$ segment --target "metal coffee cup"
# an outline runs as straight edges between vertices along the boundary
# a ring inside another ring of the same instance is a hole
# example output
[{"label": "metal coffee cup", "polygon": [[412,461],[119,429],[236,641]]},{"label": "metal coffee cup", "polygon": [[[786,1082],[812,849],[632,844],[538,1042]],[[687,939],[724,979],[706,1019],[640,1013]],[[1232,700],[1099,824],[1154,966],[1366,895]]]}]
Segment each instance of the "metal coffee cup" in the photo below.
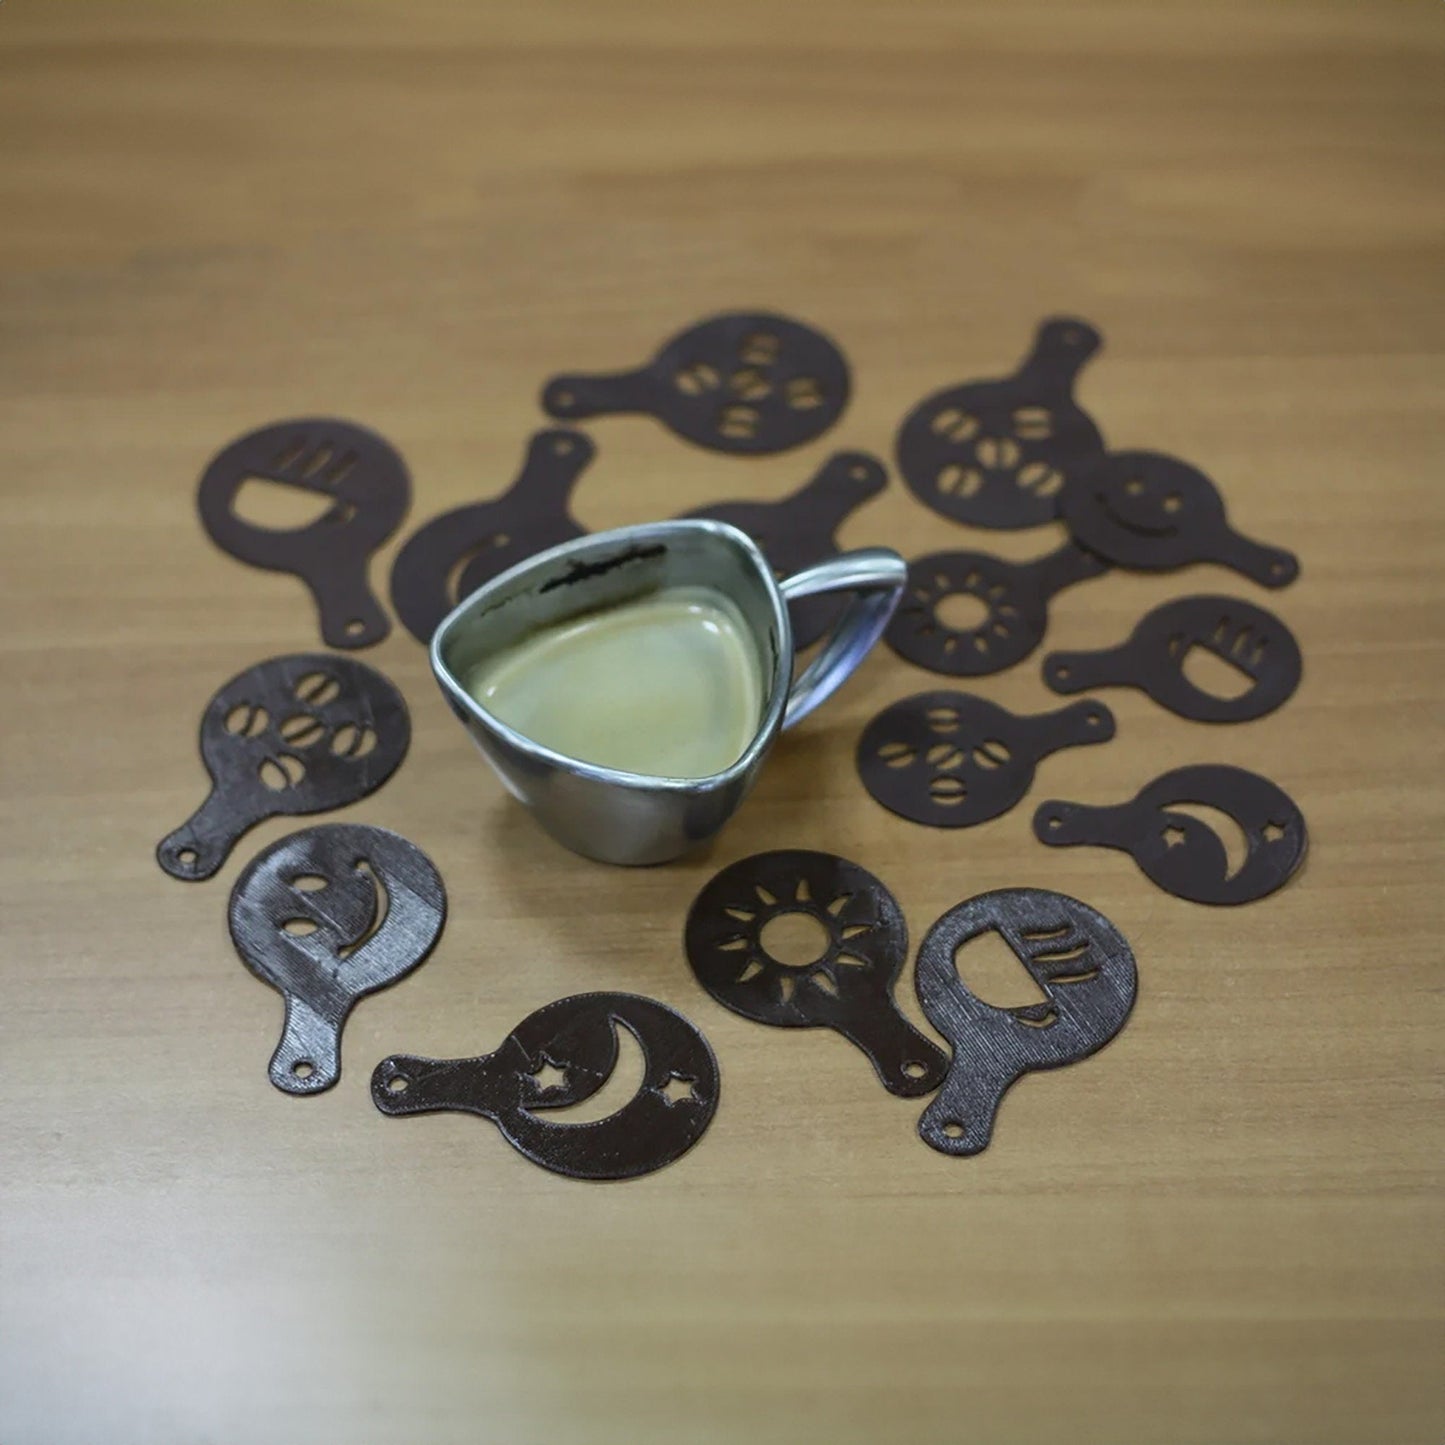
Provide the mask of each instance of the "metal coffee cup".
[{"label": "metal coffee cup", "polygon": [[[534,813],[544,828],[567,848],[600,861],[630,865],[659,863],[678,856],[714,836],[744,800],[780,731],[805,717],[843,683],[882,634],[899,600],[906,580],[906,563],[890,548],[869,548],[834,556],[779,582],[756,544],[738,528],[708,520],[683,520],[634,526],[580,538],[538,554],[499,576],[463,600],[438,627],[431,642],[430,662],[444,695],[508,790]],[[756,733],[736,761],[720,772],[702,778],[674,778],[619,771],[562,755],[513,730],[472,697],[463,682],[481,663],[549,625],[681,587],[707,587],[732,603],[751,633],[762,671],[763,697]],[[827,593],[849,598],[820,649],[796,679],[788,602]]]}]

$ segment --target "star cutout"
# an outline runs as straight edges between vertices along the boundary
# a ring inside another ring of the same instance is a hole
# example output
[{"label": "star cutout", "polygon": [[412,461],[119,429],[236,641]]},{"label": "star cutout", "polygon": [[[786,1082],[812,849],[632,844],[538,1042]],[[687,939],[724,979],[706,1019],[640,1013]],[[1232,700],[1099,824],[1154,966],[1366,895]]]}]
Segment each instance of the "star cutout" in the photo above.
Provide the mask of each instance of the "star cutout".
[{"label": "star cutout", "polygon": [[669,1106],[695,1100],[697,1096],[694,1085],[695,1081],[672,1073],[668,1079],[657,1091]]},{"label": "star cutout", "polygon": [[1273,842],[1282,838],[1286,831],[1283,826],[1271,821],[1266,823],[1261,831],[1262,837],[1265,842]]},{"label": "star cutout", "polygon": [[1187,834],[1183,828],[1171,825],[1165,828],[1162,833],[1162,839],[1167,849],[1183,845],[1187,840]]},{"label": "star cutout", "polygon": [[542,1062],[532,1075],[540,1092],[562,1087],[567,1081],[567,1074],[565,1070],[556,1066],[544,1058]]}]

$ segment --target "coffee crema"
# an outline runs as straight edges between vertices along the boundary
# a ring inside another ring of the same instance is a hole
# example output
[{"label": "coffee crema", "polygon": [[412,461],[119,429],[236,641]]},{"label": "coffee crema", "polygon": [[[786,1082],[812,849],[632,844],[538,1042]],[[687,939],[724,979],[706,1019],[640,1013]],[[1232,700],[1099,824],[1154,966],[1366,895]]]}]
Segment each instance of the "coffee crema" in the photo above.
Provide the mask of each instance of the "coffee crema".
[{"label": "coffee crema", "polygon": [[741,756],[758,731],[763,699],[762,669],[751,631],[733,603],[710,588],[687,587],[667,590],[545,627],[475,666],[463,680],[467,692],[496,719],[536,743],[576,760],[636,774],[681,779],[705,778],[726,769]]}]

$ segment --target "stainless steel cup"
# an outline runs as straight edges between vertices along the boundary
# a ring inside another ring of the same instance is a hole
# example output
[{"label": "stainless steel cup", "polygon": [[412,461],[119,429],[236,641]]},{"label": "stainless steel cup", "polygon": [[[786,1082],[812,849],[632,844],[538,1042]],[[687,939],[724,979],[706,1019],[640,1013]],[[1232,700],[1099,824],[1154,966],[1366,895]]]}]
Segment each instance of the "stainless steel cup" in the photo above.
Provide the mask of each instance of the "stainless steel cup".
[{"label": "stainless steel cup", "polygon": [[[714,836],[743,801],[778,734],[816,708],[849,676],[885,629],[906,584],[906,563],[889,548],[869,548],[836,556],[778,582],[756,544],[743,531],[716,521],[684,520],[635,526],[587,536],[545,551],[502,574],[462,601],[437,629],[431,642],[431,665],[446,698],[508,790],[535,813],[542,826],[566,847],[597,860],[621,864],[651,864],[671,859]],[[594,765],[551,751],[505,725],[469,695],[462,682],[479,663],[544,626],[679,586],[711,588],[731,600],[752,632],[763,674],[763,702],[755,736],[733,765],[706,778],[683,779],[636,774]],[[788,601],[823,594],[850,594],[834,627],[796,681]]]}]

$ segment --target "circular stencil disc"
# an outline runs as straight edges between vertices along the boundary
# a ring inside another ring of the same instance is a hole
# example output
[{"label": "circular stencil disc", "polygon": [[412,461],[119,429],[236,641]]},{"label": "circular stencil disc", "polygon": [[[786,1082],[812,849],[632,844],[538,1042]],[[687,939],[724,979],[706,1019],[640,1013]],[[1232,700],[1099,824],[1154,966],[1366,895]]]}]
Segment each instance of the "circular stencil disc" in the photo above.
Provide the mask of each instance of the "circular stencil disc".
[{"label": "circular stencil disc", "polygon": [[[919,557],[909,563],[909,581],[897,611],[884,636],[898,656],[932,671],[951,676],[978,676],[998,672],[1022,660],[1037,647],[1046,629],[1048,599],[1069,583],[1102,574],[1108,567],[1093,555],[1071,544],[1031,563],[1019,564],[984,554],[969,552],[940,552]],[[953,597],[967,600],[979,620],[950,623],[947,604]]]},{"label": "circular stencil disc", "polygon": [[1114,718],[1105,706],[1089,701],[1052,713],[1022,718],[982,698],[955,691],[934,691],[907,697],[883,710],[865,727],[855,756],[859,773],[870,795],[885,808],[912,821],[935,827],[966,827],[999,816],[1015,806],[1031,786],[1039,760],[1064,747],[1107,741],[1114,736]]},{"label": "circular stencil disc", "polygon": [[648,413],[681,437],[715,451],[744,454],[775,453],[818,438],[838,419],[848,402],[850,383],[848,366],[839,348],[826,335],[798,321],[768,313],[726,313],[699,323],[668,342],[651,362],[639,369],[618,374],[558,376],[545,385],[541,405],[554,418],[574,420],[612,413]]},{"label": "circular stencil disc", "polygon": [[[521,1023],[495,1053],[468,1059],[436,1060],[406,1055],[391,1056],[375,1068],[371,1098],[379,1111],[393,1116],[454,1109],[492,1118],[510,1144],[531,1161],[552,1172],[585,1180],[621,1180],[650,1173],[679,1158],[701,1138],[716,1112],[720,1083],[716,1060],[705,1038],[686,1018],[655,1000],[623,993],[591,993],[562,999],[537,1010]],[[610,1079],[619,1061],[619,1031],[624,1031],[643,1054],[643,1078],[637,1092],[611,1115],[584,1123],[551,1114],[589,1099]]]},{"label": "circular stencil disc", "polygon": [[[1045,657],[1043,673],[1047,686],[1062,694],[1115,685],[1137,687],[1178,716],[1201,722],[1237,722],[1255,719],[1275,710],[1293,694],[1303,671],[1298,643],[1283,622],[1269,611],[1238,598],[1205,595],[1174,599],[1145,615],[1124,644],[1094,652],[1057,652]],[[1228,663],[1236,675],[1250,679],[1248,690],[1230,698],[1206,691],[1185,675],[1186,661],[1196,648]]]},{"label": "circular stencil disc", "polygon": [[235,676],[209,701],[200,724],[201,757],[212,780],[212,791],[192,817],[158,844],[157,859],[170,876],[193,882],[214,875],[242,833],[267,817],[328,811],[356,801],[378,788],[401,765],[410,741],[409,717],[402,696],[385,676],[355,659],[327,654],[297,654],[268,659]]},{"label": "circular stencil disc", "polygon": [[925,399],[906,418],[896,439],[899,466],[908,487],[921,502],[942,515],[967,524],[998,529],[1023,528],[1048,522],[1057,515],[1060,492],[1082,463],[1103,453],[1104,443],[1095,424],[1073,399],[1072,387],[1081,368],[1102,342],[1098,332],[1082,321],[1056,318],[1041,325],[1032,352],[1012,377],[952,386]]},{"label": "circular stencil disc", "polygon": [[[1057,800],[1042,803],[1034,817],[1035,836],[1051,846],[1091,844],[1129,852],[1143,872],[1164,891],[1194,902],[1221,905],[1243,904],[1268,895],[1288,881],[1302,864],[1308,843],[1304,817],[1292,799],[1273,782],[1249,771],[1224,765],[1198,765],[1169,772],[1150,783],[1133,799],[1120,805],[1097,807]],[[1215,810],[1242,832],[1246,850],[1241,865],[1234,867],[1220,833],[1206,821],[1176,809],[1179,804],[1192,804]]]},{"label": "circular stencil disc", "polygon": [[[320,615],[324,642],[342,649],[369,646],[387,635],[391,625],[369,587],[366,573],[370,556],[397,530],[410,504],[410,478],[401,456],[385,439],[365,428],[335,418],[305,418],[270,424],[234,441],[209,462],[199,484],[198,507],[205,528],[219,547],[250,565],[299,575],[311,591]],[[236,513],[234,505],[242,487],[255,480],[314,494],[329,504],[315,522],[291,530],[254,525]]]},{"label": "circular stencil disc", "polygon": [[[988,1146],[1002,1094],[1026,1072],[1065,1066],[1093,1054],[1118,1033],[1130,1014],[1137,990],[1137,970],[1132,951],[1120,931],[1103,915],[1072,897],[1042,889],[1016,888],[987,893],[963,902],[940,918],[925,938],[917,959],[915,987],[927,1018],[954,1046],[953,1060],[943,1087],[921,1117],[918,1131],[926,1143],[943,1153],[972,1156]],[[984,1002],[968,989],[960,976],[957,955],[971,940],[991,931],[1000,936],[1046,997],[1042,1002],[1004,1009]]]},{"label": "circular stencil disc", "polygon": [[1159,453],[1138,451],[1104,454],[1063,491],[1061,513],[1075,540],[1114,565],[1141,571],[1169,571],[1192,563],[1213,562],[1233,569],[1267,587],[1282,587],[1296,578],[1300,567],[1293,554],[1251,541],[1229,527],[1220,493],[1210,477],[1179,459]]},{"label": "circular stencil disc", "polygon": [[[685,929],[685,949],[695,974],[712,997],[729,1009],[755,1021],[785,1027],[829,1027],[844,1035],[869,1057],[886,1089],[903,1096],[917,1096],[936,1087],[946,1063],[940,1050],[905,1019],[893,1002],[892,987],[907,958],[907,928],[895,899],[878,879],[853,863],[830,854],[785,849],[744,858],[716,875],[695,898]],[[810,919],[816,948],[810,958],[779,950],[775,926],[785,920],[793,924]]]},{"label": "circular stencil disc", "polygon": [[441,878],[430,859],[411,842],[385,829],[355,824],[324,824],[287,836],[263,851],[244,869],[232,892],[228,919],[233,941],[247,968],[284,995],[286,1009],[284,1031],[268,1070],[273,1086],[292,1094],[314,1094],[335,1085],[340,1074],[340,1036],[346,1017],[359,998],[394,983],[426,959],[443,927],[447,904]]}]

